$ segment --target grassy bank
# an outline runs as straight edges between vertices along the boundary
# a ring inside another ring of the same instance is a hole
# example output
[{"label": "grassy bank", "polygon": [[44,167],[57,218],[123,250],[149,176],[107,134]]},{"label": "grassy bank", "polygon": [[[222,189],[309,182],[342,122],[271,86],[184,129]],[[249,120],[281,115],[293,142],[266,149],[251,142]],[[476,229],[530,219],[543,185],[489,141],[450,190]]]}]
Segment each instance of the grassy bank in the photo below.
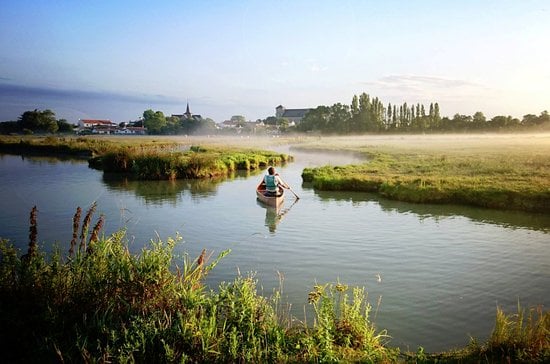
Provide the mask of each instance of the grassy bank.
[{"label": "grassy bank", "polygon": [[178,239],[152,242],[137,255],[130,255],[123,230],[105,238],[101,236],[103,215],[93,224],[94,205],[84,216],[82,209],[77,209],[73,221],[73,238],[68,254],[58,252],[47,258],[38,248],[36,210],[31,211],[28,253],[22,256],[6,240],[0,239],[0,346],[3,360],[10,362],[135,362],[139,363],[206,362],[278,362],[498,362],[505,361],[544,362],[550,359],[550,313],[539,308],[526,311],[518,306],[518,313],[510,315],[498,310],[494,330],[487,343],[479,344],[474,341],[466,349],[429,355],[420,348],[416,353],[400,353],[399,349],[390,347],[387,332],[376,328],[369,319],[370,308],[364,288],[349,288],[341,282],[316,286],[307,294],[309,303],[313,306],[314,320],[308,325],[291,317],[277,290],[270,298],[257,294],[257,280],[252,276],[238,276],[233,281],[221,283],[216,290],[209,290],[203,283],[206,276],[229,251],[223,252],[210,263],[211,254],[204,251],[197,259],[172,254]]},{"label": "grassy bank", "polygon": [[264,168],[270,165],[279,165],[292,160],[292,156],[266,151],[254,150],[207,148],[196,146],[192,146],[189,151],[172,152],[144,151],[136,151],[124,149],[113,152],[109,152],[89,160],[90,166],[108,172],[124,173],[138,179],[167,179],[190,178],[205,178],[226,175],[237,170],[252,170]]},{"label": "grassy bank", "polygon": [[74,137],[4,137],[0,137],[0,150],[8,153],[52,155],[68,155],[88,158],[91,167],[111,173],[123,173],[135,179],[150,180],[188,178],[202,178],[222,176],[237,170],[253,170],[265,168],[269,165],[280,165],[292,160],[292,156],[285,154],[278,153],[246,147],[229,146],[198,146],[188,145],[189,140],[163,138],[158,140],[154,138]]},{"label": "grassy bank", "polygon": [[64,137],[44,136],[0,136],[0,152],[23,154],[54,155],[71,156],[87,158],[123,149],[129,150],[140,151],[146,150],[151,151],[157,150],[159,151],[172,149],[178,146],[176,142],[168,140],[162,140],[138,138],[133,140],[129,138],[120,138],[120,139],[96,137],[82,137],[68,136]]},{"label": "grassy bank", "polygon": [[306,168],[301,176],[319,190],[340,190],[376,192],[388,198],[415,203],[457,203],[484,207],[550,213],[550,140],[546,138],[506,137],[501,136],[493,137],[466,138],[458,136],[437,139],[429,136],[420,136],[415,139],[353,139],[343,140],[334,138],[324,143],[318,141],[301,147],[309,149],[320,149],[346,150],[364,154],[367,162],[359,165],[337,166],[326,166],[318,168]]}]

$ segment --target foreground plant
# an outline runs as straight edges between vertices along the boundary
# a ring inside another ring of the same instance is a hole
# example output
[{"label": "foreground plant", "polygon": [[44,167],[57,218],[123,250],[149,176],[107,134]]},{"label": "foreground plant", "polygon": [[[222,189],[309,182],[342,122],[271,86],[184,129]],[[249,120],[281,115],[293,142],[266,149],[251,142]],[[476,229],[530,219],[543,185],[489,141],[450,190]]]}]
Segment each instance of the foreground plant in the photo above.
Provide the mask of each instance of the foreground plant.
[{"label": "foreground plant", "polygon": [[[278,362],[344,358],[349,352],[358,357],[369,358],[371,347],[360,343],[364,334],[344,327],[337,330],[339,336],[329,348],[337,354],[327,357],[327,344],[320,339],[325,329],[321,324],[311,327],[289,325],[288,312],[280,311],[280,293],[268,298],[259,295],[256,288],[257,282],[253,276],[237,277],[233,282],[220,284],[217,291],[208,291],[203,281],[208,273],[229,251],[222,252],[212,263],[208,263],[211,253],[204,252],[195,260],[186,255],[180,259],[172,253],[179,238],[152,242],[138,254],[131,254],[126,244],[124,230],[107,237],[100,237],[103,216],[99,218],[92,231],[88,234],[96,207],[93,203],[81,223],[82,209],[77,209],[73,221],[73,235],[69,255],[65,257],[58,251],[48,258],[35,243],[38,226],[35,208],[31,213],[31,228],[29,252],[22,257],[6,240],[0,240],[0,346],[3,359],[11,362]],[[368,318],[349,306],[344,316],[369,328]],[[384,357],[384,351],[380,344],[375,357]],[[346,332],[352,334],[353,339],[345,339]]]}]

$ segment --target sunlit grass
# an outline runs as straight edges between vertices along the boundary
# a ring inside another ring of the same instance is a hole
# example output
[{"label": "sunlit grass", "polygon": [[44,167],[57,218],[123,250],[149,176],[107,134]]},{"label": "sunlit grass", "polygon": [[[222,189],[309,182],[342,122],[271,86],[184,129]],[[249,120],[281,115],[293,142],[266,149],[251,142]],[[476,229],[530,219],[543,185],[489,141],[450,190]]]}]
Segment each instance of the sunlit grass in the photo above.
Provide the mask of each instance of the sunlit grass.
[{"label": "sunlit grass", "polygon": [[[311,182],[314,188],[325,190],[344,190],[377,192],[386,197],[404,201],[422,203],[459,203],[494,208],[514,209],[539,212],[550,212],[550,138],[503,137],[472,139],[458,137],[454,144],[449,138],[446,145],[431,136],[431,138],[410,139],[410,143],[406,144],[400,139],[391,141],[385,140],[386,144],[369,145],[370,139],[354,140],[348,144],[343,140],[335,139],[322,144],[324,148],[341,149],[364,153],[367,162],[359,165],[337,166],[327,166],[316,168],[306,168],[302,175],[305,182]],[[318,144],[311,144],[306,148],[319,148]]]},{"label": "sunlit grass", "polygon": [[114,137],[21,137],[5,136],[0,138],[0,150],[16,153],[35,153],[49,155],[65,155],[87,157],[91,167],[108,172],[123,173],[136,179],[147,180],[170,180],[182,178],[205,178],[226,176],[230,173],[239,170],[249,171],[265,168],[270,165],[280,165],[292,160],[292,156],[286,154],[252,148],[250,142],[240,146],[234,146],[232,140],[229,145],[221,146],[214,142],[202,145],[188,145],[189,139],[165,138],[158,140],[153,137],[118,138]]}]

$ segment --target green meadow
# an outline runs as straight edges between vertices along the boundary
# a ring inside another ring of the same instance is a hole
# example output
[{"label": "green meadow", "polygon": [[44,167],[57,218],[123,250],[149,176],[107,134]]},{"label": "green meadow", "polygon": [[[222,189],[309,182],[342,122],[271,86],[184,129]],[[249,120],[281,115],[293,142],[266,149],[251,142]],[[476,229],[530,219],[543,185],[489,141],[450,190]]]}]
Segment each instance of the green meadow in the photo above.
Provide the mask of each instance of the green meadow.
[{"label": "green meadow", "polygon": [[387,198],[416,203],[443,203],[462,204],[501,209],[511,209],[546,213],[550,212],[550,134],[520,135],[481,135],[405,136],[358,138],[324,138],[303,142],[299,148],[310,150],[331,150],[358,153],[364,156],[365,162],[357,165],[335,166],[326,166],[305,169],[302,175],[304,182],[309,183],[316,189],[325,190],[360,191],[376,192]]}]

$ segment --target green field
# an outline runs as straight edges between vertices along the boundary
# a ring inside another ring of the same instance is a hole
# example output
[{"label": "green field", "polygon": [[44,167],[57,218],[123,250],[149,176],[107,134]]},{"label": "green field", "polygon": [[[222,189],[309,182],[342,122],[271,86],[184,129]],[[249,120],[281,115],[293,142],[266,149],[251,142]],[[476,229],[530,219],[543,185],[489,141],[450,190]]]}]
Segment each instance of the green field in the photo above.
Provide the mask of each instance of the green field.
[{"label": "green field", "polygon": [[492,135],[391,136],[387,137],[325,138],[303,142],[299,147],[309,150],[333,150],[359,153],[365,156],[365,164],[341,166],[327,166],[305,169],[302,174],[304,182],[311,183],[314,188],[324,190],[361,191],[376,192],[390,199],[420,203],[452,203],[504,209],[512,209],[546,213],[550,212],[550,134],[516,135]]}]

